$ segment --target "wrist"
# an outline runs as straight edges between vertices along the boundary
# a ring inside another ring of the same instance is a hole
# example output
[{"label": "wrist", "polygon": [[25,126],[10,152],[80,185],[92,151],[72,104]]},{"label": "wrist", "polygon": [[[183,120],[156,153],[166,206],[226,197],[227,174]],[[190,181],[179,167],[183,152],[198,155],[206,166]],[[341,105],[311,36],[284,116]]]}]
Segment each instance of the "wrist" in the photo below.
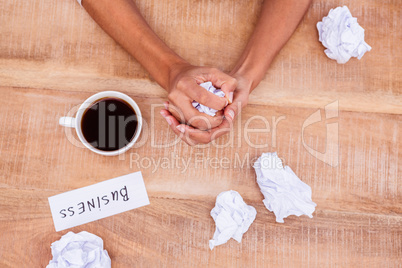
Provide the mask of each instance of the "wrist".
[{"label": "wrist", "polygon": [[244,72],[241,70],[234,70],[229,74],[232,76],[238,81],[239,87],[240,88],[247,89],[248,93],[249,95],[256,86],[260,81],[255,80],[256,78],[257,77],[253,76],[251,72]]},{"label": "wrist", "polygon": [[243,78],[250,83],[250,92],[255,89],[264,77],[274,57],[271,54],[261,55],[261,53],[257,53],[254,50],[246,49],[241,57],[232,71],[233,74]]},{"label": "wrist", "polygon": [[180,59],[170,64],[168,68],[168,79],[167,84],[165,88],[165,90],[169,92],[175,85],[175,84],[177,81],[179,75],[185,71],[191,68],[192,66],[191,64],[182,59]]}]

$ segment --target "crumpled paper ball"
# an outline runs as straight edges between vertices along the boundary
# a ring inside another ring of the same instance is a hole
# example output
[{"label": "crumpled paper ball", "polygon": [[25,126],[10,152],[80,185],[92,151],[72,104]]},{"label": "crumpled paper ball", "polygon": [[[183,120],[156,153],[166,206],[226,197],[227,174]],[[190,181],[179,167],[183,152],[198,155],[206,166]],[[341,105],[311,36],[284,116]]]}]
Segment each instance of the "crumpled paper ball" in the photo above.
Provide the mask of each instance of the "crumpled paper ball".
[{"label": "crumpled paper ball", "polygon": [[63,268],[67,267],[74,268],[111,268],[111,260],[106,250],[103,249],[103,240],[99,237],[93,234],[83,231],[77,234],[70,232],[62,236],[60,240],[53,242],[51,246],[53,258],[49,263],[46,268]]},{"label": "crumpled paper ball", "polygon": [[264,197],[263,203],[267,209],[275,214],[277,223],[283,223],[285,218],[291,215],[300,216],[304,214],[312,218],[312,214],[315,210],[316,204],[311,200],[312,194],[311,187],[301,181],[288,165],[284,167],[282,161],[275,153],[263,153],[254,164],[254,168],[257,176],[257,182]]},{"label": "crumpled paper ball", "polygon": [[[195,101],[192,102],[193,107],[197,109],[200,112],[207,114],[211,116],[215,116],[218,110],[213,109],[199,103]],[[219,97],[224,97],[225,95],[225,93],[221,90],[214,87],[211,82],[204,82],[206,83],[201,83],[200,86],[204,88],[208,91],[218,96]]]},{"label": "crumpled paper ball", "polygon": [[256,216],[256,212],[255,208],[246,204],[238,192],[231,190],[220,193],[217,197],[215,207],[211,211],[211,215],[215,222],[216,226],[216,230],[213,236],[213,239],[209,241],[209,246],[211,250],[216,246],[226,243],[231,238],[235,239],[236,241],[240,243],[243,235],[249,228]]},{"label": "crumpled paper ball", "polygon": [[340,64],[344,64],[352,57],[356,57],[360,60],[365,53],[371,50],[371,48],[364,40],[364,29],[358,24],[357,19],[352,16],[347,6],[339,7],[330,10],[328,16],[324,17],[321,22],[316,23],[319,35],[319,41],[326,47],[325,54],[330,58],[336,60]]}]

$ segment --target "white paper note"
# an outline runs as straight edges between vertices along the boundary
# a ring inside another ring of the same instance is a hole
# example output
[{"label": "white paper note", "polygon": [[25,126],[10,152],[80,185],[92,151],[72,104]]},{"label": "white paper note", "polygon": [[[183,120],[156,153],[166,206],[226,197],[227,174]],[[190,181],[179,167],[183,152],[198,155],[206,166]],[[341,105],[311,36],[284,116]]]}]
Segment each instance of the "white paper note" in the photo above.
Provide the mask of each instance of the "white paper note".
[{"label": "white paper note", "polygon": [[126,175],[105,181],[89,186],[67,192],[54,196],[48,198],[53,219],[56,231],[60,231],[83,224],[87,223],[123,212],[150,204],[142,176],[141,172],[137,172]]}]

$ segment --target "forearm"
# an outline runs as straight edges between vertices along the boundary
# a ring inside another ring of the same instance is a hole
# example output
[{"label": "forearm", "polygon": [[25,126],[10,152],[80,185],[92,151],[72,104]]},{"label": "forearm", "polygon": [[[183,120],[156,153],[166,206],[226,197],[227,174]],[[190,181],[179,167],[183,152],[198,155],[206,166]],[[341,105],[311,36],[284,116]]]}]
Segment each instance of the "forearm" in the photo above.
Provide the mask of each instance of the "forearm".
[{"label": "forearm", "polygon": [[89,14],[100,26],[108,34],[139,62],[163,88],[168,89],[169,85],[170,74],[173,66],[188,64],[168,47],[158,37],[149,26],[140,13],[133,0],[116,0],[112,1],[106,0],[83,0],[83,6]]},{"label": "forearm", "polygon": [[251,83],[251,91],[260,83],[268,69],[272,61],[291,36],[307,10],[310,4],[311,0],[265,0],[262,6],[261,14],[254,31],[249,40],[247,45],[232,72],[232,73],[243,77]]}]

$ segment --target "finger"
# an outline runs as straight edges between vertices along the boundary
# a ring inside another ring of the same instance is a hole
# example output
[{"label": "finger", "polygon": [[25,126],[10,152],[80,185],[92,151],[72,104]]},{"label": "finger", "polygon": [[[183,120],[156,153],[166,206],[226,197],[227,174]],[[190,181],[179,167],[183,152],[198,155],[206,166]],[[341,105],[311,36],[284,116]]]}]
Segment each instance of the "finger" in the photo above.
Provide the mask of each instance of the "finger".
[{"label": "finger", "polygon": [[179,103],[185,103],[190,101],[186,98],[177,97],[178,100],[174,99],[169,99],[171,100],[170,104],[169,102],[165,102],[164,104],[166,109],[167,110],[177,119],[179,123],[186,123],[186,119],[184,113],[183,115],[182,109],[178,108],[176,105],[172,104],[176,102]]},{"label": "finger", "polygon": [[218,127],[214,128],[210,131],[206,131],[200,130],[184,124],[180,124],[177,120],[168,110],[170,103],[166,101],[164,105],[166,109],[161,109],[161,114],[166,120],[175,134],[181,138],[184,141],[191,146],[197,145],[199,143],[205,144],[210,142],[215,139],[229,132],[230,132],[232,126],[230,122],[225,119],[222,124]]},{"label": "finger", "polygon": [[162,110],[161,113],[166,119],[168,121],[173,123],[169,124],[174,133],[179,136],[182,140],[191,146],[197,145],[199,143],[205,144],[210,142],[220,137],[225,134],[230,132],[232,126],[230,122],[226,120],[219,126],[208,131],[203,131],[184,124],[180,124],[167,110]]},{"label": "finger", "polygon": [[236,117],[241,109],[241,102],[237,102],[237,101],[229,105],[224,109],[224,115],[226,119],[230,122],[233,122]]},{"label": "finger", "polygon": [[187,143],[187,144],[191,146],[195,146],[195,145],[199,144],[199,142],[194,140],[189,137],[188,133],[185,132],[184,127],[190,127],[187,125],[183,124],[179,124],[174,127],[173,129],[173,124],[171,127],[175,134],[179,136],[181,139],[182,140]]},{"label": "finger", "polygon": [[193,146],[198,144],[198,142],[193,140],[190,138],[189,138],[188,134],[185,133],[179,130],[181,129],[176,127],[181,126],[181,124],[177,120],[168,110],[162,109],[161,111],[161,115],[165,118],[172,130],[179,138],[188,144],[188,145]]},{"label": "finger", "polygon": [[218,126],[222,123],[223,117],[223,111],[221,111],[217,112],[215,116],[211,116],[207,114],[199,112],[196,108],[193,107],[191,103],[185,103],[181,106],[186,110],[185,114],[186,122],[192,126],[201,130],[208,130]]},{"label": "finger", "polygon": [[207,131],[203,131],[198,129],[192,128],[191,126],[185,125],[180,125],[180,129],[186,133],[190,139],[200,143],[204,143],[205,144],[210,142],[220,137],[225,134],[230,132],[232,125],[229,121],[225,120],[217,127]]},{"label": "finger", "polygon": [[220,88],[225,94],[225,96],[230,104],[233,102],[233,93],[237,87],[238,83],[236,79],[229,75],[217,69],[213,68],[212,69],[211,73],[213,74],[209,77],[209,79],[216,88]]},{"label": "finger", "polygon": [[169,106],[169,110],[173,115],[173,116],[177,118],[180,123],[186,123],[190,124],[196,128],[203,130],[211,129],[221,124],[223,119],[223,111],[218,111],[214,117],[210,116],[204,113],[199,112],[196,108],[193,107],[189,99],[182,99],[177,103],[180,103],[180,109],[174,105],[173,106],[170,102]]},{"label": "finger", "polygon": [[[173,105],[169,105],[171,104],[167,101],[166,100],[163,104],[165,108],[166,113],[164,112],[166,115],[166,116],[171,115],[180,123],[185,121],[184,116],[178,108]],[[163,116],[162,112],[164,110],[161,110],[161,113]],[[164,117],[166,118],[165,115]]]},{"label": "finger", "polygon": [[173,123],[173,119],[172,121],[170,117],[171,113],[170,112],[164,109],[163,108],[160,112],[160,114],[164,117],[168,124],[168,125],[172,125]]},{"label": "finger", "polygon": [[211,130],[211,140],[214,140],[230,132],[233,126],[233,124],[227,120],[225,119],[224,119],[221,125]]},{"label": "finger", "polygon": [[207,130],[200,130],[192,127],[188,125],[183,124],[177,127],[182,132],[186,134],[189,138],[190,139],[199,143],[206,144],[210,142],[211,140],[211,135],[209,131]]},{"label": "finger", "polygon": [[166,110],[170,109],[169,108],[169,102],[167,101],[166,100],[163,104]]},{"label": "finger", "polygon": [[206,89],[202,87],[197,84],[195,84],[189,91],[189,96],[194,100],[199,103],[213,109],[218,110],[218,111],[223,109],[227,106],[228,102],[227,98],[217,96],[211,92],[207,91]]}]

